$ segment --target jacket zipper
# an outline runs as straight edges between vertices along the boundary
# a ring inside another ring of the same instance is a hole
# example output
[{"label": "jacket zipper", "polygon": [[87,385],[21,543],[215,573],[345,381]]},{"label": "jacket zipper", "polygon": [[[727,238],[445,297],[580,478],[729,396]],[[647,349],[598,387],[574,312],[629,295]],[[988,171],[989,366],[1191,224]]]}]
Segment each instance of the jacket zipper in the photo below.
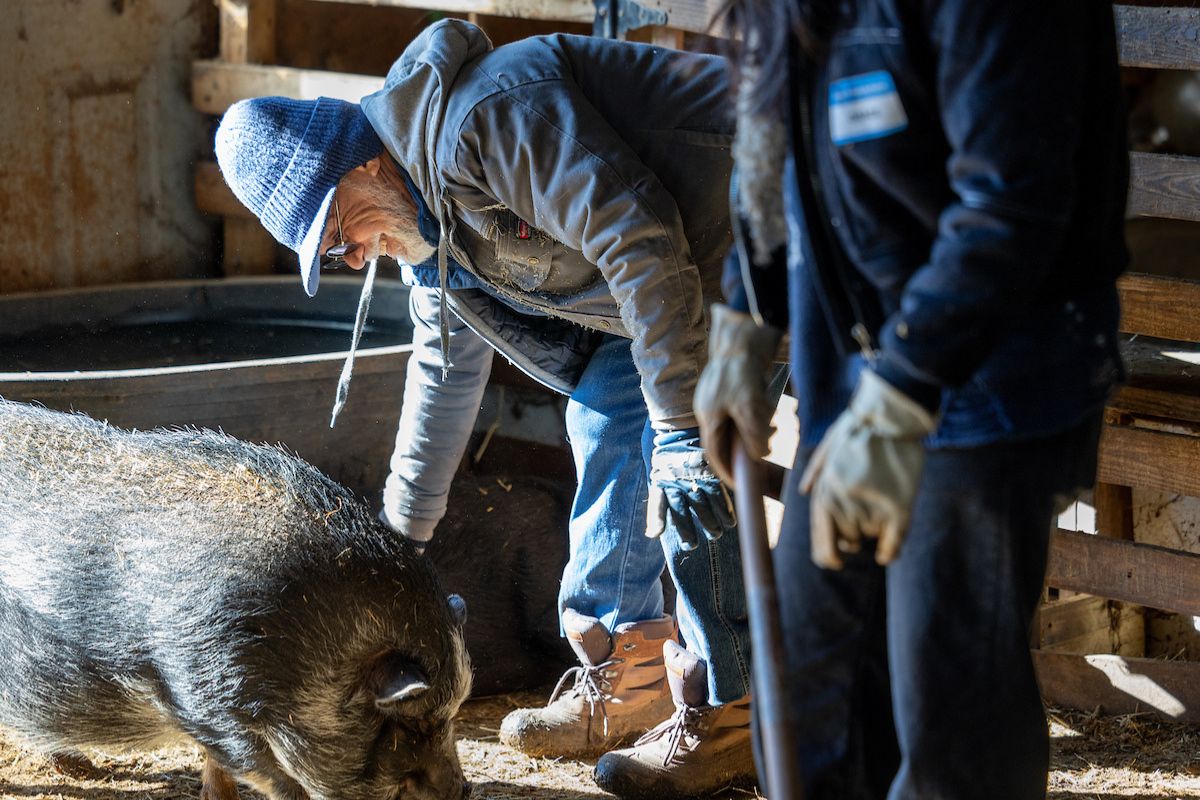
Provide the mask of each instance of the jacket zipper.
[{"label": "jacket zipper", "polygon": [[[816,262],[814,268],[825,292],[834,295],[823,300],[835,340],[845,346],[847,333],[868,361],[874,363],[877,351],[865,321],[866,317],[850,282],[848,262],[831,228],[818,173],[816,151],[811,120],[811,98],[812,78],[798,92],[801,142],[813,208],[806,210],[810,239]],[[832,306],[840,298],[844,303],[843,310]],[[844,320],[846,308],[849,312],[850,320]],[[804,69],[803,74],[810,74],[810,69]],[[811,68],[811,61],[804,66]]]}]

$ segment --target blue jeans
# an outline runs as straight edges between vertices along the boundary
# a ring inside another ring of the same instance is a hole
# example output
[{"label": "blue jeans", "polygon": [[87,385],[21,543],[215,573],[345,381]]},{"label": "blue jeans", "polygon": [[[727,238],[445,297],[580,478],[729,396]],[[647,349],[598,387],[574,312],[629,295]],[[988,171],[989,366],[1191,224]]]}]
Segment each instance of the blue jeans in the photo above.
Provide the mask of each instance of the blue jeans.
[{"label": "blue jeans", "polygon": [[849,559],[842,571],[820,570],[809,559],[809,499],[799,494],[795,478],[808,454],[800,454],[785,491],[786,510],[781,539],[774,553],[785,636],[787,697],[797,725],[796,749],[809,800],[884,798],[897,800],[1044,800],[1048,765],[1048,733],[1029,652],[1028,629],[1041,594],[1056,497],[1093,484],[1099,420],[1098,411],[1067,432],[1031,440],[928,452],[906,542],[898,559],[885,569],[874,564],[872,547]]},{"label": "blue jeans", "polygon": [[749,635],[738,539],[731,531],[713,543],[702,537],[696,550],[683,551],[677,531],[670,525],[658,540],[645,537],[649,465],[653,435],[628,339],[608,336],[591,359],[567,405],[566,425],[579,481],[569,524],[570,558],[563,575],[558,605],[598,619],[610,630],[621,624],[659,618],[664,611],[660,575],[666,565],[677,590],[677,617],[687,648],[707,661],[710,704],[732,702],[749,692]]}]

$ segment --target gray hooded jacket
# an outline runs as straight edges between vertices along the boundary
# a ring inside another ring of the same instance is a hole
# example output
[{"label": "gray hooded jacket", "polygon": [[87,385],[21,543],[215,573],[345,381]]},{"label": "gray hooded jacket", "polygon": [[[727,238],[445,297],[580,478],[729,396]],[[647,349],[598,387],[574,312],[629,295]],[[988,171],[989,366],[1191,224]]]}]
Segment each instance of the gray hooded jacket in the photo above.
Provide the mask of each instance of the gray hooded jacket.
[{"label": "gray hooded jacket", "polygon": [[[692,395],[706,356],[706,306],[719,297],[721,264],[730,244],[728,189],[733,123],[723,59],[568,34],[529,38],[494,50],[480,29],[460,20],[444,20],[423,31],[392,67],[382,90],[361,100],[365,113],[392,156],[407,171],[441,228],[442,294],[458,320],[525,371],[555,389],[570,394],[600,332],[629,337],[651,420],[661,427],[693,426]],[[480,390],[487,370],[456,368],[454,347],[443,389],[426,385],[426,392]],[[446,255],[471,273],[481,288],[445,288]],[[440,360],[448,342],[445,324],[439,345],[427,342]],[[433,508],[408,509],[414,517],[440,516]]]}]

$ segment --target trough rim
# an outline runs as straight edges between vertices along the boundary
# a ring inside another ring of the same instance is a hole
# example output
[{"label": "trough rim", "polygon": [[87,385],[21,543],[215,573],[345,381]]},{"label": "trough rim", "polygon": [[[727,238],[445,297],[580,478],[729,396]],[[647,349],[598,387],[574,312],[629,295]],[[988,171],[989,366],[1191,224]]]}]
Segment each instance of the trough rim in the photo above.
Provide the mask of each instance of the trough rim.
[{"label": "trough rim", "polygon": [[[31,381],[60,382],[97,381],[163,375],[185,374],[240,369],[250,369],[287,364],[301,364],[344,361],[350,354],[349,346],[343,350],[288,356],[231,361],[221,361],[198,364],[107,370],[42,371],[0,371],[0,384],[26,383]],[[1,294],[0,305],[7,301],[44,300],[73,295],[97,293],[135,292],[152,289],[176,289],[181,291],[218,286],[242,285],[297,286],[294,276],[242,276],[226,278],[131,282]],[[408,344],[361,348],[355,351],[356,360],[380,358],[411,353],[415,345]],[[323,285],[359,286],[362,280],[349,276],[329,276],[322,279]],[[390,288],[410,288],[397,279],[381,277],[375,285]]]}]

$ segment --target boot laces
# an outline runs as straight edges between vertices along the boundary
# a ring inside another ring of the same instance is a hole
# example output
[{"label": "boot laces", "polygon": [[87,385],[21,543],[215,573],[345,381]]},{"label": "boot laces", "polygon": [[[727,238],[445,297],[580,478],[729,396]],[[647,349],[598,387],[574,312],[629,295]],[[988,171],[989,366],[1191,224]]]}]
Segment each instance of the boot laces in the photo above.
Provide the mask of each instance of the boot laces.
[{"label": "boot laces", "polygon": [[[606,700],[612,696],[612,686],[608,674],[610,668],[622,662],[621,658],[611,658],[595,666],[583,665],[569,668],[558,681],[547,705],[551,705],[563,694],[568,681],[574,681],[569,691],[587,701],[592,719],[596,714],[596,708],[599,707],[602,724],[603,736],[608,737],[608,719]],[[588,725],[589,739],[592,725]]]},{"label": "boot laces", "polygon": [[705,727],[704,721],[710,708],[702,707],[693,707],[680,703],[671,717],[648,731],[636,741],[634,747],[639,747],[666,738],[666,748],[663,758],[663,766],[669,766],[688,736],[699,739]]}]

